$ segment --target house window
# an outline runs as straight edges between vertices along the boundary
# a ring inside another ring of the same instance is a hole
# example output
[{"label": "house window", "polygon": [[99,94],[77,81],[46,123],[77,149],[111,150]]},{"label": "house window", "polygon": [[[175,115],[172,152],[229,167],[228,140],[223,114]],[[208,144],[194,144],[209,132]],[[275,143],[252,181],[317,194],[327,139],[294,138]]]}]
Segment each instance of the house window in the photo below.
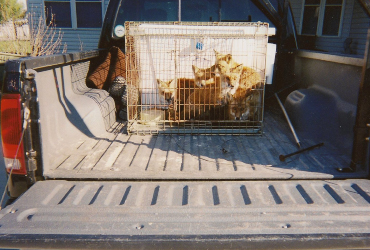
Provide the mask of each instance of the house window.
[{"label": "house window", "polygon": [[340,36],[340,29],[342,21],[343,12],[344,8],[344,0],[305,0],[303,12],[301,35],[306,35],[329,36]]},{"label": "house window", "polygon": [[48,24],[52,21],[57,27],[70,28],[72,27],[70,5],[70,1],[45,1],[45,15],[46,23]]},{"label": "house window", "polygon": [[76,5],[77,27],[80,28],[98,28],[102,27],[102,5],[101,1],[97,0],[76,0]]},{"label": "house window", "polygon": [[102,0],[49,0],[44,2],[45,6],[45,15],[47,23],[49,23],[52,17],[54,22],[58,28],[101,28],[102,26],[103,15],[102,6]]}]

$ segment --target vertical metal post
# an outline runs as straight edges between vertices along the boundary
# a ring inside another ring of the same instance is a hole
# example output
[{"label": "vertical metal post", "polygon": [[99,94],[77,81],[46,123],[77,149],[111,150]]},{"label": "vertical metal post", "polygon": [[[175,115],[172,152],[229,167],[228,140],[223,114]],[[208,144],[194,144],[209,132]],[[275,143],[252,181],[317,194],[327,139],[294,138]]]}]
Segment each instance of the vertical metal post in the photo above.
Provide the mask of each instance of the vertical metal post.
[{"label": "vertical metal post", "polygon": [[181,21],[181,0],[178,0],[178,21],[182,22]]},{"label": "vertical metal post", "polygon": [[369,28],[367,38],[367,43],[364,58],[364,63],[362,71],[362,75],[359,90],[356,119],[355,127],[354,132],[354,139],[352,153],[352,158],[350,168],[353,171],[355,171],[357,166],[365,167],[367,160],[367,152],[369,148],[369,141],[366,139],[369,138],[370,128],[367,126],[370,122],[370,52],[370,30]]},{"label": "vertical metal post", "polygon": [[291,131],[298,146],[300,149],[300,142],[296,133],[292,124],[288,115],[286,111],[277,94],[275,92],[275,96],[283,112],[289,126]]}]

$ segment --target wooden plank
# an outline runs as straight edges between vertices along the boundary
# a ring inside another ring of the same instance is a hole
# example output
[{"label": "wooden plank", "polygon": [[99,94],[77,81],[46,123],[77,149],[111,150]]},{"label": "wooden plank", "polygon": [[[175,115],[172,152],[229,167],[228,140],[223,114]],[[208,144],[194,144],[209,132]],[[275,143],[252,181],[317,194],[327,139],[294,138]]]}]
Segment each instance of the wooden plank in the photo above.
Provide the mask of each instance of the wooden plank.
[{"label": "wooden plank", "polygon": [[169,150],[171,137],[169,136],[159,135],[155,143],[153,151],[148,163],[147,168],[146,170],[149,171],[158,173],[164,171],[165,166],[167,158],[168,150]]},{"label": "wooden plank", "polygon": [[147,169],[147,165],[152,154],[153,148],[157,139],[157,136],[152,136],[146,135],[148,136],[142,136],[142,140],[140,145],[134,158],[132,161],[130,168],[134,171],[144,171]]},{"label": "wooden plank", "polygon": [[120,133],[115,139],[113,143],[112,143],[104,154],[100,159],[93,169],[94,170],[111,170],[116,171],[119,169],[115,169],[113,166],[116,161],[118,157],[121,153],[123,149],[126,145],[127,141],[129,138],[129,136],[123,133]]},{"label": "wooden plank", "polygon": [[170,145],[168,150],[167,159],[164,170],[170,172],[174,172],[181,171],[183,162],[183,155],[184,151],[183,148],[185,140],[184,141],[185,136],[171,135],[170,136]]},{"label": "wooden plank", "polygon": [[95,138],[87,138],[77,149],[78,152],[88,152],[92,150],[97,144],[99,141],[99,139]]},{"label": "wooden plank", "polygon": [[100,159],[115,139],[116,135],[111,133],[107,133],[107,137],[99,140],[99,141],[92,149],[92,151],[87,154],[87,155],[79,165],[78,170],[81,171],[92,170],[96,164]]},{"label": "wooden plank", "polygon": [[58,170],[71,170],[76,168],[82,161],[91,151],[93,147],[97,144],[99,140],[92,138],[87,138],[86,140],[81,142],[78,146],[74,147],[72,147],[67,151],[69,151],[68,155],[60,156],[63,157],[63,161],[60,161],[60,157],[58,157],[54,160],[57,162],[60,162],[57,167]]},{"label": "wooden plank", "polygon": [[131,163],[134,158],[137,151],[139,147],[142,142],[143,138],[142,136],[135,135],[131,135],[126,143],[126,145],[118,157],[116,161],[112,167],[118,170],[125,171],[129,171]]},{"label": "wooden plank", "polygon": [[[244,152],[249,159],[252,166],[252,170],[257,170],[257,167],[261,165],[257,156],[258,152],[252,144],[250,143],[249,138],[250,137],[242,137],[244,138],[240,138],[241,148],[244,149]],[[241,153],[243,153],[242,151]]]},{"label": "wooden plank", "polygon": [[244,148],[240,140],[242,140],[246,138],[246,136],[236,136],[238,137],[233,137],[233,138],[235,142],[233,145],[233,150],[236,157],[235,163],[237,168],[237,171],[243,173],[243,172],[247,172],[249,173],[254,170],[252,164],[252,162],[249,156],[245,152]]},{"label": "wooden plank", "polygon": [[79,166],[87,156],[85,153],[85,155],[77,154],[72,154],[74,155],[70,155],[57,169],[58,170],[73,170],[77,168],[79,168]]},{"label": "wooden plank", "polygon": [[71,155],[65,154],[62,154],[58,155],[54,160],[53,158],[53,162],[55,163],[54,167],[55,165],[55,169],[57,169],[63,165],[64,163]]},{"label": "wooden plank", "polygon": [[184,172],[191,172],[196,173],[200,171],[199,166],[200,168],[199,158],[198,145],[197,147],[198,141],[198,136],[194,135],[186,135],[184,139],[185,139],[184,146],[183,167],[182,170]]},{"label": "wooden plank", "polygon": [[250,137],[251,141],[254,146],[258,151],[257,157],[258,155],[259,157],[259,159],[262,165],[268,166],[271,165],[271,161],[275,162],[274,161],[268,151],[268,145],[266,145],[265,141],[265,137],[261,136],[262,137],[257,136],[255,137]]},{"label": "wooden plank", "polygon": [[218,171],[223,172],[234,172],[236,169],[235,163],[233,161],[231,153],[230,155],[229,141],[223,136],[216,136],[212,137],[212,145],[216,145],[214,150],[216,154],[217,158],[217,161]]},{"label": "wooden plank", "polygon": [[199,136],[199,143],[198,147],[200,163],[200,168],[202,172],[217,172],[216,158],[214,150],[215,145],[212,144],[212,136],[207,135],[209,136]]}]

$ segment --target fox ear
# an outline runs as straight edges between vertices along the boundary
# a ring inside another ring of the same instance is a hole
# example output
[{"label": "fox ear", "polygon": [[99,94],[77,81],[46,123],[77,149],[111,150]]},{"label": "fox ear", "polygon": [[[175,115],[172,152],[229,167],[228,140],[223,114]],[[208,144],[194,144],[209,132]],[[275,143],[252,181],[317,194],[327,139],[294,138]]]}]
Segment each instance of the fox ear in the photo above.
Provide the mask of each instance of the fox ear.
[{"label": "fox ear", "polygon": [[168,87],[173,88],[171,89],[176,88],[176,83],[175,79],[174,79],[170,81],[168,85]]},{"label": "fox ear", "polygon": [[230,63],[230,62],[232,59],[232,55],[231,54],[227,54],[225,57],[225,61],[228,63]]},{"label": "fox ear", "polygon": [[159,88],[164,88],[168,87],[168,82],[163,81],[159,79],[157,79],[157,83]]},{"label": "fox ear", "polygon": [[238,65],[231,70],[235,71],[240,72],[243,70],[243,64],[240,64]]},{"label": "fox ear", "polygon": [[219,53],[218,51],[214,50],[216,58],[216,60],[222,60],[223,54]]},{"label": "fox ear", "polygon": [[193,72],[196,73],[199,71],[199,68],[194,65],[192,65]]}]

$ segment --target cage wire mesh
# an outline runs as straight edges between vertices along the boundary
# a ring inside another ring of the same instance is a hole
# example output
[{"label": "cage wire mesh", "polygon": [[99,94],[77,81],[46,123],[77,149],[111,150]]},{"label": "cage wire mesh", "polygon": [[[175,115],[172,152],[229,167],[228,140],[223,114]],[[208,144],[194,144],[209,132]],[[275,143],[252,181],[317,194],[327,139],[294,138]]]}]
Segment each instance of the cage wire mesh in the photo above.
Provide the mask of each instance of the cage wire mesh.
[{"label": "cage wire mesh", "polygon": [[266,60],[268,37],[268,23],[195,23],[189,22],[167,23],[126,22],[125,27],[127,80],[128,86],[136,90],[128,94],[128,132],[142,134],[170,133],[215,134],[257,134],[262,133]]}]

